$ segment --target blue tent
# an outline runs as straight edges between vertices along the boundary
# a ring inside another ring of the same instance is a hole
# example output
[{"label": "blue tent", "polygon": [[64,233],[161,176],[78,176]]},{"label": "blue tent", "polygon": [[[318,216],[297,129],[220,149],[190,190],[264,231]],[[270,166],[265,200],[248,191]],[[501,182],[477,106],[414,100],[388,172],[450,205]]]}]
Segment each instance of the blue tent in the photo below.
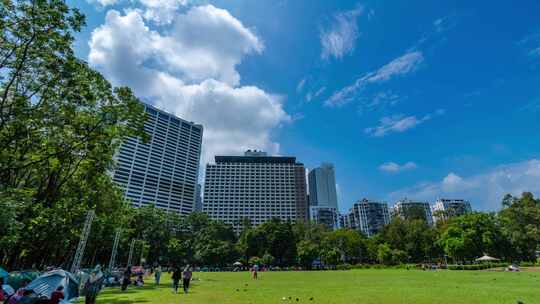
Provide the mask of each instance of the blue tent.
[{"label": "blue tent", "polygon": [[5,279],[6,279],[9,273],[7,271],[0,267],[0,277],[1,277]]},{"label": "blue tent", "polygon": [[34,291],[37,295],[42,296],[49,298],[54,290],[55,290],[60,286],[64,286],[64,291],[65,299],[68,300],[73,298],[78,297],[78,289],[79,283],[77,279],[70,273],[66,271],[60,269],[47,272],[43,274],[31,282],[25,289]]},{"label": "blue tent", "polygon": [[24,281],[30,282],[37,278],[40,274],[39,272],[32,270],[24,270],[20,271],[14,271],[10,272],[7,278],[6,283],[8,284],[16,290],[22,286]]}]

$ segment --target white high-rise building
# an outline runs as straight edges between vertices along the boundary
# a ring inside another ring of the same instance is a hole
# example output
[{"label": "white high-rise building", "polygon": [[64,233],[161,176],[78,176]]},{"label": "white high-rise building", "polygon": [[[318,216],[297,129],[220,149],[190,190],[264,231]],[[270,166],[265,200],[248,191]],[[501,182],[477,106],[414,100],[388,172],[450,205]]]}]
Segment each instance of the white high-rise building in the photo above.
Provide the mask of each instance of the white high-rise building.
[{"label": "white high-rise building", "polygon": [[472,212],[471,205],[469,201],[461,199],[449,199],[439,198],[435,203],[432,209],[432,211],[435,221],[441,220],[445,220],[451,217],[464,215]]},{"label": "white high-rise building", "polygon": [[394,206],[392,212],[392,216],[398,216],[404,219],[413,219],[418,217],[424,219],[429,225],[433,225],[433,220],[430,203],[426,202],[417,201],[413,201],[406,199],[404,199],[397,202]]},{"label": "white high-rise building", "polygon": [[330,228],[336,228],[338,225],[338,207],[336,186],[334,166],[329,163],[324,163],[319,167],[315,168],[310,171],[308,176],[309,190],[309,206],[310,220],[327,226]]},{"label": "white high-rise building", "polygon": [[186,215],[193,211],[196,200],[196,190],[200,158],[203,129],[202,125],[195,124],[184,120],[160,110],[148,104],[143,104],[148,118],[143,129],[150,135],[150,141],[144,144],[140,138],[129,138],[123,143],[115,156],[116,164],[113,174],[113,179],[124,191],[125,197],[132,202],[133,206],[138,207],[146,205],[155,205],[156,207]]},{"label": "white high-rise building", "polygon": [[304,165],[297,162],[295,157],[267,156],[265,152],[255,151],[248,151],[242,156],[215,156],[215,164],[208,164],[206,168],[203,203],[203,212],[207,213],[212,219],[220,220],[232,225],[236,232],[240,232],[245,219],[249,219],[252,225],[259,225],[273,218],[279,218],[284,221],[303,221],[307,219],[307,201],[305,171]]},{"label": "white high-rise building", "polygon": [[384,202],[379,202],[371,201],[364,199],[353,204],[347,215],[343,215],[342,225],[346,228],[355,229],[370,237],[381,231],[383,227],[389,223],[390,219],[388,205]]}]

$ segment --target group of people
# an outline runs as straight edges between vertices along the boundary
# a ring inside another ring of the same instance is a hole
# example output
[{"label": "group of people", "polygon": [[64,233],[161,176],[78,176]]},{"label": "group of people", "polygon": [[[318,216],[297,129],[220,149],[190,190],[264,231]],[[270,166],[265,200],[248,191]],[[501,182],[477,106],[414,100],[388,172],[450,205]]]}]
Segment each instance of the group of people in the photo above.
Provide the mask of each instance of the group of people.
[{"label": "group of people", "polygon": [[[178,293],[178,291],[180,284],[180,280],[182,280],[182,285],[184,293],[188,293],[192,276],[193,271],[191,266],[187,265],[183,270],[179,267],[175,266],[172,269],[173,291],[174,293]],[[128,287],[131,283],[131,278],[133,274],[131,267],[127,267],[123,275],[121,290],[126,291]],[[162,273],[163,269],[159,265],[153,269],[154,274],[155,284],[159,286],[161,278]],[[144,283],[143,276],[142,274],[138,274],[135,284],[137,286],[142,286]]]},{"label": "group of people", "polygon": [[[24,280],[19,288],[15,292],[11,287],[7,287],[4,283],[4,278],[0,278],[0,303],[11,304],[21,304],[30,303],[34,301],[34,295],[32,290],[25,289],[29,283],[29,280]],[[62,299],[64,299],[64,286],[59,286],[53,291],[49,300],[47,300],[47,304],[59,304]]]},{"label": "group of people", "polygon": [[188,265],[184,268],[183,272],[179,267],[174,266],[172,275],[173,285],[173,292],[178,294],[179,282],[181,278],[184,292],[185,293],[187,294],[190,286],[190,284],[192,277],[192,269],[190,265]]},{"label": "group of people", "polygon": [[29,282],[28,280],[23,280],[20,287],[16,291],[8,285],[5,285],[4,278],[0,277],[0,303],[13,304],[22,304],[28,302],[32,293],[32,291],[25,289]]}]

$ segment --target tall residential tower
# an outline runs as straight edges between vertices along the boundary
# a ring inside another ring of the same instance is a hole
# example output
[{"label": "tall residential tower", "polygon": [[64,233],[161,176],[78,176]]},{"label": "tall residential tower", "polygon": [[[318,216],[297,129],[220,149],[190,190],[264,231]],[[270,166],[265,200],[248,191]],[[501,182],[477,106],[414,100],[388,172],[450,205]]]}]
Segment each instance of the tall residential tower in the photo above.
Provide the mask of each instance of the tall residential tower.
[{"label": "tall residential tower", "polygon": [[432,209],[432,211],[435,221],[441,220],[445,220],[451,217],[464,215],[472,212],[471,204],[467,201],[462,199],[449,199],[439,198],[435,203]]},{"label": "tall residential tower", "polygon": [[430,203],[426,202],[418,201],[413,201],[406,199],[404,199],[397,202],[394,206],[392,212],[392,216],[397,216],[407,220],[418,219],[422,219],[426,221],[429,225],[433,225],[433,220]]},{"label": "tall residential tower", "polygon": [[319,167],[315,168],[310,171],[308,176],[309,190],[309,206],[310,220],[325,225],[330,228],[336,228],[338,223],[338,209],[337,196],[334,166],[328,163],[324,163]]},{"label": "tall residential tower", "polygon": [[267,156],[265,152],[248,150],[243,156],[215,156],[215,164],[208,164],[206,168],[203,203],[203,211],[209,215],[212,219],[221,220],[233,226],[236,232],[240,232],[245,220],[249,220],[252,225],[259,225],[275,217],[285,221],[303,221],[307,219],[307,202],[305,174],[305,169],[303,164],[296,162],[296,157]]},{"label": "tall residential tower", "polygon": [[144,104],[145,110],[148,118],[143,129],[150,135],[150,141],[144,144],[140,138],[128,138],[121,146],[115,157],[117,165],[113,173],[113,179],[124,191],[125,197],[130,200],[135,207],[147,205],[155,205],[156,207],[186,215],[193,211],[196,200],[196,192],[203,130],[202,126],[184,120],[160,110],[150,105]]},{"label": "tall residential tower", "polygon": [[370,201],[364,198],[363,200],[357,201],[351,208],[348,214],[343,215],[342,222],[343,227],[348,228],[355,229],[370,237],[381,231],[383,227],[389,223],[390,219],[388,205],[384,202],[380,202]]}]

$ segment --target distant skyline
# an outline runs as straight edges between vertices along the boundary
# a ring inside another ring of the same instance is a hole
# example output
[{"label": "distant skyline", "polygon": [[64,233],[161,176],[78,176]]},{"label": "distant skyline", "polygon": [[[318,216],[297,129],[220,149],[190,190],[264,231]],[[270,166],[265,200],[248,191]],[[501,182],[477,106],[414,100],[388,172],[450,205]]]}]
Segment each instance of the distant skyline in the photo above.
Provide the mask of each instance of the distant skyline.
[{"label": "distant skyline", "polygon": [[112,0],[67,1],[87,15],[87,26],[76,36],[75,51],[114,84],[130,86],[142,100],[186,119],[204,125],[202,167],[216,155],[240,155],[247,149],[265,150],[271,154],[295,156],[310,169],[326,162],[334,163],[340,211],[346,211],[359,199],[385,200],[390,204],[404,197],[433,202],[439,197],[468,199],[475,210],[498,210],[503,194],[527,191],[540,195],[540,22],[540,2],[531,0],[513,6],[510,2],[474,1],[435,2],[431,1],[278,1]]}]

